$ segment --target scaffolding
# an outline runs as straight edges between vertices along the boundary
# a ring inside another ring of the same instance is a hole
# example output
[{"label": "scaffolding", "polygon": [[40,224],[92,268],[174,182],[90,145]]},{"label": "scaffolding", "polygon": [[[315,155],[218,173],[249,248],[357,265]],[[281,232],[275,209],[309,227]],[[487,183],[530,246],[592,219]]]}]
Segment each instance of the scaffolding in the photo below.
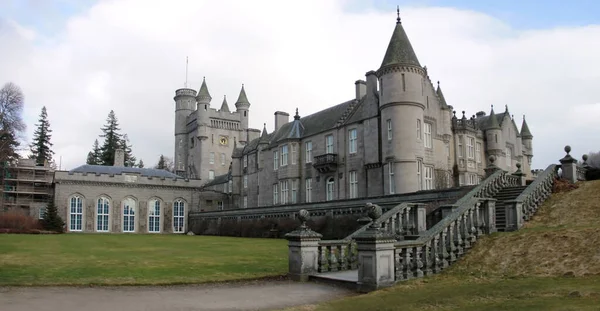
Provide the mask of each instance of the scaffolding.
[{"label": "scaffolding", "polygon": [[37,165],[34,159],[20,159],[15,163],[3,163],[2,174],[2,190],[0,202],[3,211],[19,211],[31,214],[30,209],[34,206],[38,205],[43,206],[47,205],[53,197],[53,186],[54,170],[46,163]]}]

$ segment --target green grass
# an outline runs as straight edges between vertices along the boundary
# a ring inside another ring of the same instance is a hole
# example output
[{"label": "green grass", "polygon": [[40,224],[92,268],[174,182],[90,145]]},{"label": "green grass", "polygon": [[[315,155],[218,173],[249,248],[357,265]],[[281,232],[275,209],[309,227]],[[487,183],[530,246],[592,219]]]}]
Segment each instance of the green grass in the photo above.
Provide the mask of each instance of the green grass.
[{"label": "green grass", "polygon": [[146,285],[185,284],[246,279],[286,274],[288,262],[286,241],[275,239],[256,239],[220,237],[171,235],[107,235],[83,234],[40,235],[0,234],[0,286],[13,285]]}]

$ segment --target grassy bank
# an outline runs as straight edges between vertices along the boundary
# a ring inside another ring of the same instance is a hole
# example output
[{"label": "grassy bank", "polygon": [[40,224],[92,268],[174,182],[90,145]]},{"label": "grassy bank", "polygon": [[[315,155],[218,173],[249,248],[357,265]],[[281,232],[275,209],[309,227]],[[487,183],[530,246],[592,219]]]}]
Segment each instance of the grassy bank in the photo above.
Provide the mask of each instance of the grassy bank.
[{"label": "grassy bank", "polygon": [[173,235],[118,235],[74,234],[52,235],[17,235],[5,234],[0,236],[0,286],[5,285],[148,285],[196,283],[255,278],[269,276],[281,275],[287,272],[287,248],[285,240]]}]

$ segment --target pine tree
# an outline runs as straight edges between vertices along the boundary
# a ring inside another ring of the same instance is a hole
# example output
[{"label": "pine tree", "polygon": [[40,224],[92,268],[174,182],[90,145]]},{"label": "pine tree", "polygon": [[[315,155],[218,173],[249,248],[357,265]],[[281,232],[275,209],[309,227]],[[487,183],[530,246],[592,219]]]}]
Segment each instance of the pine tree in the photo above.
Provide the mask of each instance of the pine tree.
[{"label": "pine tree", "polygon": [[92,151],[89,152],[87,157],[86,164],[93,165],[99,165],[101,160],[101,152],[98,140],[96,139],[94,142]]},{"label": "pine tree", "polygon": [[157,169],[166,169],[165,156],[161,154],[159,158],[158,164],[154,167]]},{"label": "pine tree", "polygon": [[127,134],[124,134],[121,143],[121,147],[124,151],[124,163],[126,167],[135,167],[136,165],[136,159],[137,158],[132,155],[132,147],[130,143],[129,145],[129,140]]},{"label": "pine tree", "polygon": [[137,167],[142,168],[144,168],[144,163],[142,159],[140,159],[137,165]]},{"label": "pine tree", "polygon": [[58,214],[57,208],[51,199],[47,206],[46,211],[41,222],[45,230],[58,232],[61,233],[63,232],[65,223]]},{"label": "pine tree", "polygon": [[52,156],[55,152],[50,149],[54,145],[50,142],[52,135],[51,136],[52,131],[50,128],[50,123],[48,120],[46,107],[44,106],[41,111],[40,117],[36,126],[37,127],[34,132],[33,141],[30,147],[31,154],[38,164],[42,164],[46,161],[51,162],[52,160]]},{"label": "pine tree", "polygon": [[99,136],[104,138],[104,141],[102,145],[99,149],[100,158],[97,164],[99,165],[112,166],[114,163],[114,155],[116,149],[121,148],[123,141],[123,136],[119,133],[120,127],[119,129],[118,121],[115,114],[113,110],[111,110],[107,118],[107,122],[105,126],[101,129],[103,134]]},{"label": "pine tree", "polygon": [[97,165],[97,163],[95,158],[92,152],[90,151],[87,156],[86,163],[86,164],[91,165]]}]

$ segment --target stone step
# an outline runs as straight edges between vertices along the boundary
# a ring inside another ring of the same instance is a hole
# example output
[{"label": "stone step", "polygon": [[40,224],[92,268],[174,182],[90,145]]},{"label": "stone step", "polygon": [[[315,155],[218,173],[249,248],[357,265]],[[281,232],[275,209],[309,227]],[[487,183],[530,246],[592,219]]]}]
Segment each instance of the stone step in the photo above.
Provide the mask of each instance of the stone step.
[{"label": "stone step", "polygon": [[343,271],[331,272],[320,273],[314,274],[309,276],[309,280],[315,282],[324,283],[328,284],[347,288],[353,290],[357,290],[358,274],[358,270],[347,270]]}]

